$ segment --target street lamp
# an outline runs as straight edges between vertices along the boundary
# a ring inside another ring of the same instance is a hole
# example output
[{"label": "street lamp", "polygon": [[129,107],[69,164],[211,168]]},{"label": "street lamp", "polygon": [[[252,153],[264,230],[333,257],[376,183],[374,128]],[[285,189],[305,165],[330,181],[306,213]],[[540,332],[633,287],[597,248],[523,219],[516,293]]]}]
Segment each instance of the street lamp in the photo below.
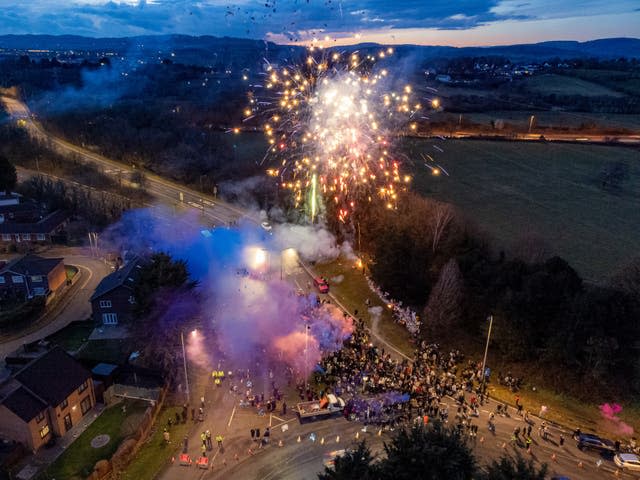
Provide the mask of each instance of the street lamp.
[{"label": "street lamp", "polygon": [[484,394],[485,388],[486,375],[485,374],[486,362],[491,333],[492,329],[493,315],[488,316],[489,323],[489,327],[487,335],[482,367],[481,374],[482,375],[481,394]]},{"label": "street lamp", "polygon": [[[190,399],[190,393],[188,376],[187,367],[186,353],[184,339],[184,333],[181,329],[180,335],[183,355],[183,362],[185,381],[185,389],[187,404],[189,403]],[[197,335],[197,328],[191,331],[191,336],[195,338]]]}]

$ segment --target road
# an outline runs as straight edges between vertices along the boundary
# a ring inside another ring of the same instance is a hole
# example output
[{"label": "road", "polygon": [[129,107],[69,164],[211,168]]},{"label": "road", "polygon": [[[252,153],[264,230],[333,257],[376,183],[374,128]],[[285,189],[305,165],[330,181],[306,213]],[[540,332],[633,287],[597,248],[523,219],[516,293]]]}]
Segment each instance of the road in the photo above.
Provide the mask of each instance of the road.
[{"label": "road", "polygon": [[89,253],[77,248],[70,249],[64,248],[53,248],[39,255],[49,258],[62,256],[65,260],[65,264],[77,266],[80,270],[81,276],[78,281],[72,288],[51,311],[47,312],[40,322],[23,332],[13,335],[0,335],[0,355],[1,359],[20,348],[24,344],[39,340],[51,334],[64,327],[73,321],[88,319],[91,314],[91,306],[89,300],[97,285],[105,275],[111,271],[105,263],[99,259],[92,258]]},{"label": "road", "polygon": [[[218,199],[170,181],[153,174],[145,172],[146,183],[145,190],[163,203],[197,210],[212,223],[219,225],[226,225],[241,218],[248,218],[256,222],[260,220],[240,209]],[[135,169],[83,148],[70,143],[44,130],[34,119],[26,104],[12,97],[0,96],[1,100],[11,117],[18,121],[36,138],[48,143],[60,153],[76,155],[82,160],[95,166],[106,174],[119,177],[130,176],[134,173]]]}]

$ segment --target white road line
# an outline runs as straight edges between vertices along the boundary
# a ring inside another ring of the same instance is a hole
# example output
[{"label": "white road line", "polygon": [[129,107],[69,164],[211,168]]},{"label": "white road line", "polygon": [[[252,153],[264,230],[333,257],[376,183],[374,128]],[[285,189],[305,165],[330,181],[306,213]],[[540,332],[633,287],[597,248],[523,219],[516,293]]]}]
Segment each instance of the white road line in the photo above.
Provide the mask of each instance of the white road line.
[{"label": "white road line", "polygon": [[91,279],[93,275],[93,274],[92,270],[84,266],[78,266],[78,268],[82,268],[88,271],[89,273],[89,277],[88,277],[80,288],[83,289],[85,289],[88,283]]},{"label": "white road line", "polygon": [[236,409],[236,406],[234,406],[228,423],[228,427],[229,429],[232,422]]}]

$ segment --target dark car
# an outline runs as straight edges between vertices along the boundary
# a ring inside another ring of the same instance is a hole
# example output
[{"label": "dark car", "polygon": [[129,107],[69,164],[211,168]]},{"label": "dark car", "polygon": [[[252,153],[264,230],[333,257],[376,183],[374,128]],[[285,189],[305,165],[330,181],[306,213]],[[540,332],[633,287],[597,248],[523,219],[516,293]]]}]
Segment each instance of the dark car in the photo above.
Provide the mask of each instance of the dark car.
[{"label": "dark car", "polygon": [[586,449],[590,449],[599,451],[603,453],[615,453],[615,444],[611,441],[600,437],[596,435],[588,434],[580,434],[577,439],[577,447],[581,450]]}]

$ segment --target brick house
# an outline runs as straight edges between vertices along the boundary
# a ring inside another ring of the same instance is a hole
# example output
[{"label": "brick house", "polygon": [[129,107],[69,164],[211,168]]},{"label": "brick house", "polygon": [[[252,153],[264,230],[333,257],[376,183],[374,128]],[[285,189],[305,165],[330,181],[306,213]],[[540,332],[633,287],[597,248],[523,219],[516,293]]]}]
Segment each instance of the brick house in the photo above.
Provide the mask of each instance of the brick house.
[{"label": "brick house", "polygon": [[108,275],[100,282],[90,300],[92,307],[92,317],[96,323],[106,325],[116,325],[121,321],[131,319],[135,309],[136,300],[134,294],[135,285],[140,276],[140,272],[144,264],[140,257],[134,256],[123,266],[114,272]]},{"label": "brick house", "polygon": [[50,297],[60,290],[66,284],[67,278],[63,258],[45,258],[34,255],[28,255],[0,268],[0,294],[24,294],[25,298],[32,298],[36,296]]},{"label": "brick house", "polygon": [[55,238],[63,235],[69,216],[65,211],[57,210],[41,218],[34,219],[33,221],[15,221],[3,217],[3,221],[0,224],[0,242],[5,245],[16,244],[14,245],[51,243]]},{"label": "brick house", "polygon": [[91,373],[60,347],[54,347],[22,368],[0,387],[0,438],[8,438],[18,441],[35,452],[55,436],[62,437],[95,406],[95,396]]}]

